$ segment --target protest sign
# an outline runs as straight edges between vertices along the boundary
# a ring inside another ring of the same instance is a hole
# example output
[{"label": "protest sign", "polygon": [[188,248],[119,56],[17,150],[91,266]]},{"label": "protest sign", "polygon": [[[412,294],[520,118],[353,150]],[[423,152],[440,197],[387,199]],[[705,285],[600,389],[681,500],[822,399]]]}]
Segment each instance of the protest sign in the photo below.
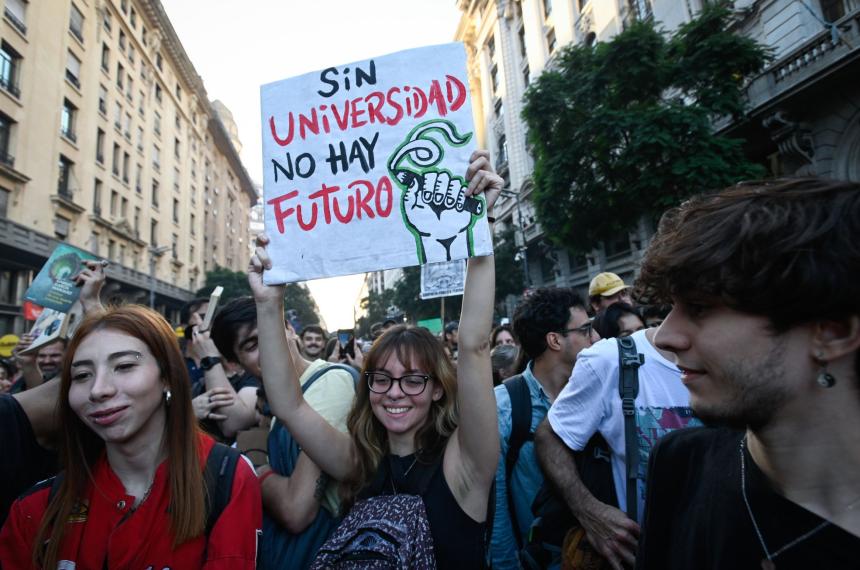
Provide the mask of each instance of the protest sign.
[{"label": "protest sign", "polygon": [[465,173],[476,144],[463,45],[456,43],[410,50],[335,67],[262,86],[261,91],[265,223],[273,266],[263,277],[267,284],[284,283],[452,260],[493,253],[483,197],[465,196]]},{"label": "protest sign", "polygon": [[420,293],[420,299],[429,299],[457,295],[462,295],[465,286],[466,266],[466,260],[455,260],[450,262],[430,263],[421,266]]}]

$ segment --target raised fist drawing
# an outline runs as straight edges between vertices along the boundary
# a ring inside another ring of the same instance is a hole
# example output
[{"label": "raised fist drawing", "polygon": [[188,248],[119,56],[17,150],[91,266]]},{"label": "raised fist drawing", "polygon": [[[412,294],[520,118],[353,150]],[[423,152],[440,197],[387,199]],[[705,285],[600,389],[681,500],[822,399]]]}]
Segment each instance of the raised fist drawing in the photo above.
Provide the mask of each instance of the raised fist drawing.
[{"label": "raised fist drawing", "polygon": [[[429,134],[441,133],[452,146],[462,146],[471,138],[471,134],[461,138],[450,121],[434,120],[418,126],[410,136],[394,153],[388,163],[389,171],[402,188],[401,203],[404,222],[416,239],[418,262],[424,264],[429,258],[438,261],[471,256],[471,240],[469,234],[475,221],[485,212],[482,199],[467,196],[465,179],[440,168],[435,168],[444,158],[444,149],[435,139],[427,138]],[[404,159],[408,159],[409,166],[400,166]]]}]

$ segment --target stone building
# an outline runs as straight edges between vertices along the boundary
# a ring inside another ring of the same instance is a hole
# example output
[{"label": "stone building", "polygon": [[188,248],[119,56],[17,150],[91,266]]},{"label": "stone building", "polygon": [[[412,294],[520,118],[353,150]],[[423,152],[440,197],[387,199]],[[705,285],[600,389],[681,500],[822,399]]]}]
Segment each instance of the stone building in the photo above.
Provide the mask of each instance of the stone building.
[{"label": "stone building", "polygon": [[[515,227],[522,260],[527,268],[527,286],[572,286],[585,293],[589,280],[600,271],[614,271],[630,283],[654,229],[644,221],[635,229],[611,242],[597,243],[587,255],[574,256],[548,242],[531,204],[533,161],[527,149],[525,124],[520,117],[523,95],[531,80],[551,65],[558,48],[572,42],[589,44],[610,39],[635,18],[653,18],[668,31],[689,20],[701,10],[705,0],[457,0],[462,16],[454,38],[466,45],[478,142],[490,150],[497,168],[506,179],[506,190],[496,206],[496,218]],[[860,0],[735,0],[734,5],[734,28],[773,49],[774,61],[748,86],[749,114],[744,122],[717,124],[717,130],[746,140],[750,158],[769,165],[773,174],[813,174],[860,180],[860,19]]]},{"label": "stone building", "polygon": [[154,288],[156,307],[174,319],[179,306],[202,284],[205,270],[220,266],[241,270],[247,262],[249,211],[258,196],[234,146],[235,127],[225,128],[158,0],[53,0],[49,2],[5,0],[0,30],[0,332],[23,330],[20,314],[21,295],[58,241],[66,241],[110,260],[106,298],[146,303],[150,290]]}]

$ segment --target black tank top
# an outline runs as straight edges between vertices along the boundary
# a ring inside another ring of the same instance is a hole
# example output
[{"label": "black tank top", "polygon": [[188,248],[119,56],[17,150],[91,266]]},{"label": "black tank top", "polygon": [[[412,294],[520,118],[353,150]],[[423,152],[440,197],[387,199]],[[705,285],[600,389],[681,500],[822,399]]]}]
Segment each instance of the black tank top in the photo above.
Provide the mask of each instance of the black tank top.
[{"label": "black tank top", "polygon": [[455,569],[472,570],[486,568],[487,523],[478,523],[461,509],[445,479],[442,467],[442,453],[426,463],[423,459],[416,461],[416,454],[402,457],[387,455],[381,462],[375,479],[357,498],[362,499],[380,495],[403,494],[421,495],[424,503],[433,540],[437,568],[442,570]]}]

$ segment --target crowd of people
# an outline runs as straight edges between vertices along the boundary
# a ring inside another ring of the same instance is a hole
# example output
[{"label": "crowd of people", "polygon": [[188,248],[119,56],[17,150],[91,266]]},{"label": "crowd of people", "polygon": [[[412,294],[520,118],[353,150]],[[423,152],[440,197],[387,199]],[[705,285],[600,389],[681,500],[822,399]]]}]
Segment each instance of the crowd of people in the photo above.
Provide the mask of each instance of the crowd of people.
[{"label": "crowd of people", "polygon": [[[160,314],[136,305],[105,307],[99,301],[105,266],[92,262],[77,278],[86,315],[72,338],[29,352],[27,335],[0,371],[3,466],[0,470],[0,569],[12,568],[608,568],[857,568],[860,535],[860,301],[850,285],[860,268],[860,185],[810,178],[748,183],[692,199],[665,214],[633,284],[608,271],[592,279],[586,300],[569,288],[535,288],[519,300],[511,319],[494,321],[494,256],[469,259],[460,320],[446,324],[439,335],[394,319],[374,325],[371,339],[344,339],[312,324],[296,332],[285,314],[283,286],[263,284],[263,273],[271,268],[266,235],[260,235],[247,272],[252,295],[224,303],[204,331],[209,299],[194,299],[182,310],[182,340]],[[484,152],[476,152],[466,174],[469,195],[483,195],[489,214],[503,184]]]}]

